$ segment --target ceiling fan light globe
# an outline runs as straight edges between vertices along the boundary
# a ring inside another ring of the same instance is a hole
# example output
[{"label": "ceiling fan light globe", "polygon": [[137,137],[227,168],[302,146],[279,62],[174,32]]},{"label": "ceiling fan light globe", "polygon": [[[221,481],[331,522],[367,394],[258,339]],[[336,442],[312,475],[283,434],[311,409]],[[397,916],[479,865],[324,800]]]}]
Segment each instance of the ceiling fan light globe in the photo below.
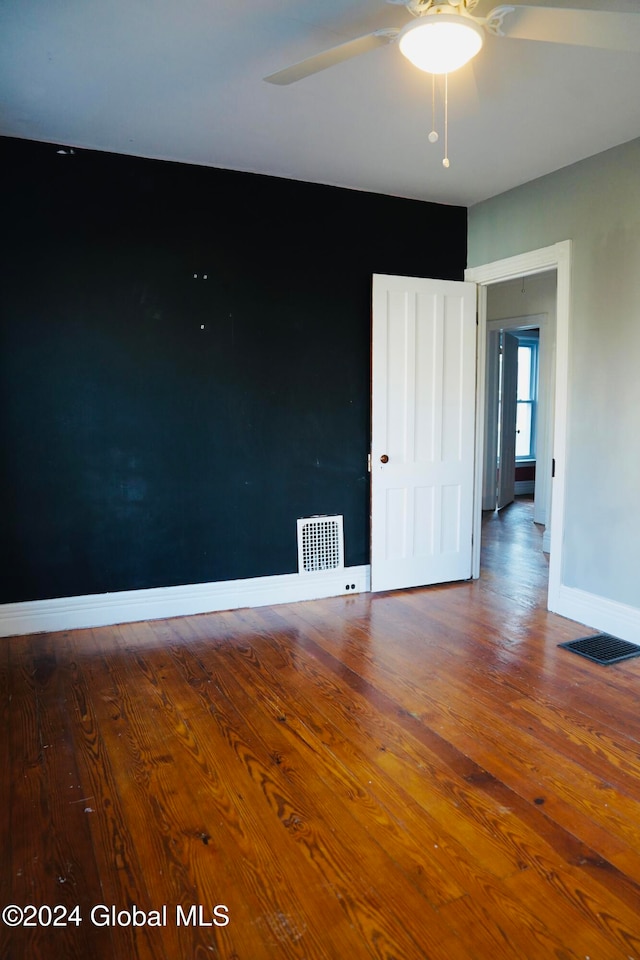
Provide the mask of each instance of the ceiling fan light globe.
[{"label": "ceiling fan light globe", "polygon": [[482,28],[467,17],[460,15],[448,15],[425,15],[416,22],[408,24],[401,32],[398,40],[401,52],[419,69],[434,74],[451,73],[465,65],[479,52],[483,45],[483,35]]}]

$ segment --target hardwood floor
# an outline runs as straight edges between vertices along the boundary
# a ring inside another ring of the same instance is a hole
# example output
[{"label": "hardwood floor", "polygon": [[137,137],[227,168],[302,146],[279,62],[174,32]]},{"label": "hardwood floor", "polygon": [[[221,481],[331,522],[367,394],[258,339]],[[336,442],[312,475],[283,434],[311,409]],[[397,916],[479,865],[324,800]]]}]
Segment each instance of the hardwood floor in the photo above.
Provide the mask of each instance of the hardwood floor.
[{"label": "hardwood floor", "polygon": [[0,921],[0,956],[6,960],[127,960],[396,958],[400,960],[640,960],[640,658],[603,668],[556,646],[591,631],[545,611],[546,561],[526,502],[486,518],[482,578],[475,582],[380,595],[355,595],[330,600],[0,641],[2,691],[0,908],[15,903],[38,925],[12,929]]}]

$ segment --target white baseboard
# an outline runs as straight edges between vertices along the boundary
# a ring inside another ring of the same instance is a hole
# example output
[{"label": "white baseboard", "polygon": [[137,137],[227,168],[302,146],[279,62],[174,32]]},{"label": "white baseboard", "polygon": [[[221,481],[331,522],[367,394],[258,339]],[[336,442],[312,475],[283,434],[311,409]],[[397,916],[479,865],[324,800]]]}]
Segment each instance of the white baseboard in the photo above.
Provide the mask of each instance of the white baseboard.
[{"label": "white baseboard", "polygon": [[249,607],[256,607],[370,591],[370,566],[364,565],[319,573],[294,574],[220,582],[23,602],[0,605],[0,636],[6,636],[94,627]]},{"label": "white baseboard", "polygon": [[[0,637],[101,626],[250,607],[258,607],[370,591],[370,566],[364,565],[320,573],[297,574],[94,595],[33,601],[0,605]],[[640,609],[612,601],[578,589],[561,585],[552,606],[553,612],[586,626],[640,644]]]},{"label": "white baseboard", "polygon": [[597,630],[634,643],[640,643],[640,609],[620,603],[574,588],[561,585],[553,608],[554,612]]}]

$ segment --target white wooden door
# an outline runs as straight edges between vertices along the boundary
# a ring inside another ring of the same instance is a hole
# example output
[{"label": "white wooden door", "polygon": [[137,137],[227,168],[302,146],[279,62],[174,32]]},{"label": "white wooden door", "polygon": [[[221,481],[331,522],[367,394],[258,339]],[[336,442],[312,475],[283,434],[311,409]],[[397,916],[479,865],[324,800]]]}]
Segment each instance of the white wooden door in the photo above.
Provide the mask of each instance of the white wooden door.
[{"label": "white wooden door", "polygon": [[513,501],[515,496],[515,460],[517,395],[518,339],[513,335],[503,331],[502,336],[502,347],[500,412],[500,430],[498,460],[498,483],[497,506],[499,510]]},{"label": "white wooden door", "polygon": [[378,275],[373,278],[371,511],[371,587],[374,592],[470,578],[472,557],[476,356],[476,284]]},{"label": "white wooden door", "polygon": [[484,438],[482,510],[495,511],[497,503],[498,474],[498,451],[501,365],[500,359],[501,343],[501,330],[488,330],[486,346],[485,389],[485,407]]}]

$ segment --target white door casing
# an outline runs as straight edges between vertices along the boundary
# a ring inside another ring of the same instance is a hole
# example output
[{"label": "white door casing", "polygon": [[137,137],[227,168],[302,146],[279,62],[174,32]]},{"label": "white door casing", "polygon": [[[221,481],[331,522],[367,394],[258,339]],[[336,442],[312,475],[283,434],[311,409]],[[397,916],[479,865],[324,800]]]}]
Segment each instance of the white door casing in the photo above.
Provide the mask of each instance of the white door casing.
[{"label": "white door casing", "polygon": [[477,413],[476,436],[477,460],[476,495],[475,494],[473,577],[480,576],[480,543],[482,491],[482,453],[484,441],[486,331],[487,327],[487,287],[492,284],[557,269],[555,358],[553,366],[554,400],[553,423],[553,455],[555,467],[551,505],[548,609],[566,615],[561,594],[562,588],[562,562],[564,531],[565,474],[567,431],[569,349],[572,244],[569,239],[543,248],[467,269],[464,277],[478,284],[479,315]]},{"label": "white door casing", "polygon": [[473,517],[476,366],[476,289],[473,283],[375,275],[373,281],[371,513],[371,589],[377,591],[467,579],[471,576]]}]

